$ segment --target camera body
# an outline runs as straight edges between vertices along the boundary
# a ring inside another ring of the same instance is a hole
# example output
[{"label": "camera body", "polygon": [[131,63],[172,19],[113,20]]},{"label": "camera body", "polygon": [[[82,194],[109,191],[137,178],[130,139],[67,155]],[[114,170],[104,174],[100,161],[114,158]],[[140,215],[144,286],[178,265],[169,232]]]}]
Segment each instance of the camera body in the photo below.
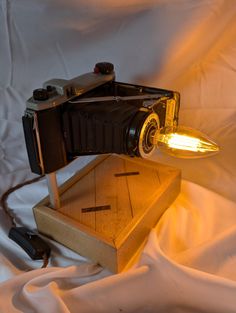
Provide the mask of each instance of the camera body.
[{"label": "camera body", "polygon": [[179,101],[179,93],[173,91],[144,86],[129,84],[116,81],[112,63],[96,63],[94,71],[77,77],[71,80],[53,79],[44,83],[43,88],[34,90],[33,95],[27,102],[26,110],[23,119],[24,133],[29,160],[32,172],[39,174],[47,174],[55,171],[65,166],[78,156],[83,155],[91,155],[113,153],[148,158],[155,149],[150,139],[155,131],[166,126],[174,126],[178,124]]}]

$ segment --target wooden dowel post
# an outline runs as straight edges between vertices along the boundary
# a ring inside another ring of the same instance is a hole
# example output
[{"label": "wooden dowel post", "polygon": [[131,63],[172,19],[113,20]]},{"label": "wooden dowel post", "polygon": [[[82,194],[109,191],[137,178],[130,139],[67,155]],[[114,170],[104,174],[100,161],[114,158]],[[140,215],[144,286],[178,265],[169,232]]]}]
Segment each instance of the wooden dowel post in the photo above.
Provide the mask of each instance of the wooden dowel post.
[{"label": "wooden dowel post", "polygon": [[57,172],[52,172],[54,173],[47,174],[46,176],[48,188],[49,194],[50,204],[52,208],[56,210],[60,208],[60,199],[57,182],[56,173]]}]

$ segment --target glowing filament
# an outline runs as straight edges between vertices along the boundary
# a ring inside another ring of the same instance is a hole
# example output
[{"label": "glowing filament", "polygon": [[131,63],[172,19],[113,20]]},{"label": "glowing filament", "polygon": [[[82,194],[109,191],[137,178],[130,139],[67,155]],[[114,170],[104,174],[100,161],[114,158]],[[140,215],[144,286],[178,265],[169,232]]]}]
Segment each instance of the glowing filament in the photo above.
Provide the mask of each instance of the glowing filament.
[{"label": "glowing filament", "polygon": [[219,151],[218,145],[211,140],[204,134],[196,130],[182,126],[178,127],[167,127],[157,131],[153,136],[152,143],[165,152],[174,156],[186,158],[195,158],[207,156],[214,154]]}]

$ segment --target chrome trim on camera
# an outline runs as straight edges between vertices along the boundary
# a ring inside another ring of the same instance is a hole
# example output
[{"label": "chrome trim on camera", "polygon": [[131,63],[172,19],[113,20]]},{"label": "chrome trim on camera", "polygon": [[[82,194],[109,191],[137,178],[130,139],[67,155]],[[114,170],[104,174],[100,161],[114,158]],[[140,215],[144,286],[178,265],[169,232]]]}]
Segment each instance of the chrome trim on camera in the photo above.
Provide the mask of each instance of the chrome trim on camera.
[{"label": "chrome trim on camera", "polygon": [[55,88],[56,93],[54,92],[51,97],[47,100],[43,101],[36,100],[32,97],[26,102],[26,107],[35,111],[39,111],[55,107],[68,101],[73,99],[73,98],[104,84],[107,82],[112,81],[115,77],[114,73],[103,75],[105,74],[96,74],[92,72],[91,73],[87,73],[74,78],[70,80],[58,79],[53,79],[48,81],[43,84],[43,88],[46,89],[50,87]]},{"label": "chrome trim on camera", "polygon": [[98,102],[113,101],[117,101],[138,100],[145,100],[150,101],[151,104],[149,106],[145,106],[143,102],[143,107],[151,109],[159,102],[155,99],[160,99],[161,95],[159,94],[154,94],[152,95],[146,95],[128,96],[111,96],[99,97],[83,98],[73,101],[68,101],[71,103],[89,103]]}]

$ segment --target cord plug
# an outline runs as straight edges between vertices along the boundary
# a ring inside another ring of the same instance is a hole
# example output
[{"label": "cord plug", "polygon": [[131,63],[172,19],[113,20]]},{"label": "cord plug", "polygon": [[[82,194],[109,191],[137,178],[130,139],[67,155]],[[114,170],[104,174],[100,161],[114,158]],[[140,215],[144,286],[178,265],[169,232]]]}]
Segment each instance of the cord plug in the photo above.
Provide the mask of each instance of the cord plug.
[{"label": "cord plug", "polygon": [[45,257],[49,258],[51,250],[47,243],[35,233],[25,227],[12,227],[9,232],[9,238],[16,242],[31,258],[33,260],[45,260]]}]

